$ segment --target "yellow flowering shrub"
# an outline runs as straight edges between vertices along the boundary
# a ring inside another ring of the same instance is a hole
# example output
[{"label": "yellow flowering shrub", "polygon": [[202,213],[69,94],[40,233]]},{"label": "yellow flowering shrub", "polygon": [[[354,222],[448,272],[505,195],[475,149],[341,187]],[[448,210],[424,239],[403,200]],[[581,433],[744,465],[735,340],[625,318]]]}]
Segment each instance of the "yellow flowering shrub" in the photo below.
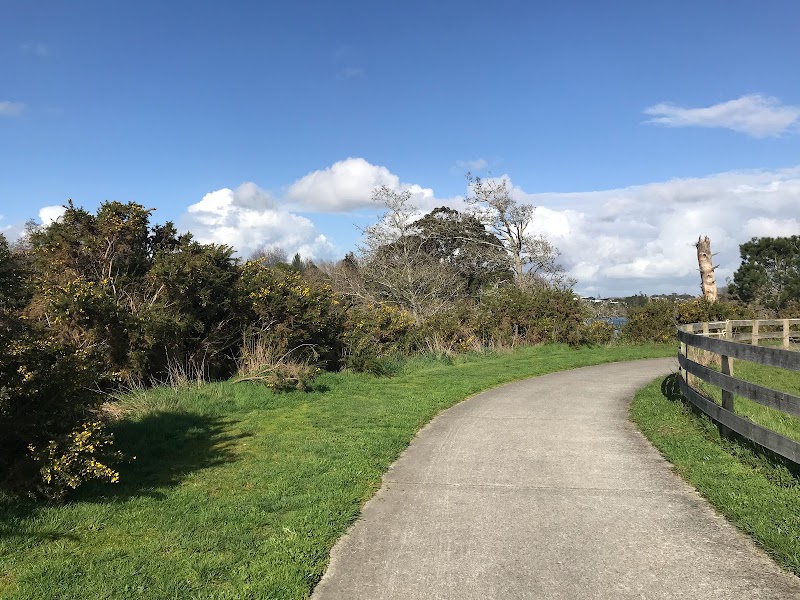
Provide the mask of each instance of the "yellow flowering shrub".
[{"label": "yellow flowering shrub", "polygon": [[415,320],[409,312],[395,306],[386,304],[365,304],[351,307],[347,312],[347,316],[342,337],[343,342],[344,366],[354,370],[383,374],[381,358],[398,353],[407,353],[412,342],[410,337],[415,327]]},{"label": "yellow flowering shrub", "polygon": [[88,480],[98,479],[112,483],[119,482],[119,473],[110,466],[121,458],[121,454],[111,450],[114,436],[104,431],[101,421],[86,421],[81,426],[41,447],[32,444],[27,447],[31,455],[38,464],[41,481],[39,490],[42,495],[53,500],[62,500],[66,494]]},{"label": "yellow flowering shrub", "polygon": [[301,348],[309,348],[319,362],[328,367],[337,366],[339,356],[340,334],[344,317],[339,298],[328,285],[310,281],[297,271],[278,267],[267,267],[261,260],[247,261],[243,266],[238,284],[241,317],[249,330],[256,332],[280,354],[292,352],[295,359],[303,358],[303,352],[296,352]]},{"label": "yellow flowering shrub", "polygon": [[583,334],[585,341],[591,344],[596,344],[601,345],[611,343],[615,337],[615,330],[612,324],[603,320],[596,320],[589,323],[584,327]]}]

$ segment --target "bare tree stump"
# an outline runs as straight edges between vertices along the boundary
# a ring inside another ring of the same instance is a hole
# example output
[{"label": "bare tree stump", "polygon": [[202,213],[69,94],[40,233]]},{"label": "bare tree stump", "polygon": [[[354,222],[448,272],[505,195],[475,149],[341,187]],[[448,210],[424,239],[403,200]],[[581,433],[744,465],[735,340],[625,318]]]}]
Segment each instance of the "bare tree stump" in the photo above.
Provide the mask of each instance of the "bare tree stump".
[{"label": "bare tree stump", "polygon": [[710,239],[706,236],[704,237],[699,237],[696,245],[699,268],[701,275],[701,287],[704,298],[710,302],[717,302],[717,289],[714,272],[710,243]]}]

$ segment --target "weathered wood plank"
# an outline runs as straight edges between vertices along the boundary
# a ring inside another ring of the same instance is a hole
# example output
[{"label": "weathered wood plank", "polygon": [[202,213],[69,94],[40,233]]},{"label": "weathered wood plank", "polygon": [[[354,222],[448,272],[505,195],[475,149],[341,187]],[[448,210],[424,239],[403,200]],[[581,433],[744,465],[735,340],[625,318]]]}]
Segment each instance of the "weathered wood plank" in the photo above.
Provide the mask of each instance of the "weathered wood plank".
[{"label": "weathered wood plank", "polygon": [[800,353],[780,348],[766,347],[755,347],[748,344],[743,344],[721,339],[716,339],[679,330],[678,335],[679,340],[689,346],[707,350],[722,355],[757,363],[789,370],[800,371]]},{"label": "weathered wood plank", "polygon": [[716,371],[692,361],[685,356],[679,355],[678,359],[682,370],[736,395],[747,398],[757,403],[780,411],[789,414],[800,417],[800,397],[748,382],[743,381]]},{"label": "weathered wood plank", "polygon": [[724,409],[720,406],[704,397],[680,379],[680,387],[685,398],[715,422],[726,427],[741,436],[791,461],[796,464],[800,464],[800,443],[774,432]]},{"label": "weathered wood plank", "polygon": [[[734,393],[723,389],[722,394],[722,404],[723,408],[731,412],[735,412],[734,403]],[[733,360],[731,357],[723,355],[721,358],[721,372],[725,375],[732,377],[733,375]]]}]

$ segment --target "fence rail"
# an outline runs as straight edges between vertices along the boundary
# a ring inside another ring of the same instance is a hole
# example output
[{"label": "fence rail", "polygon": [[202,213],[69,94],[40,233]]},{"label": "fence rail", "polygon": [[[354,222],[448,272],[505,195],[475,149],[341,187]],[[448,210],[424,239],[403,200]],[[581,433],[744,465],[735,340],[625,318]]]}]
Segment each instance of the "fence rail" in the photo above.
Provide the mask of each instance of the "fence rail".
[{"label": "fence rail", "polygon": [[[800,371],[800,353],[790,349],[793,342],[800,339],[800,319],[767,319],[696,323],[679,326],[678,337],[681,345],[678,358],[681,370],[680,384],[683,395],[698,409],[707,415],[727,433],[732,432],[771,451],[800,466],[800,443],[737,415],[734,408],[734,396],[738,395],[778,411],[800,417],[800,397],[739,379],[733,376],[733,358],[788,370]],[[721,373],[691,359],[688,352],[691,348],[708,351],[720,356]],[[722,389],[722,405],[717,404],[703,395],[691,384],[693,377],[705,381]],[[761,340],[781,340],[782,347],[759,346]]]}]

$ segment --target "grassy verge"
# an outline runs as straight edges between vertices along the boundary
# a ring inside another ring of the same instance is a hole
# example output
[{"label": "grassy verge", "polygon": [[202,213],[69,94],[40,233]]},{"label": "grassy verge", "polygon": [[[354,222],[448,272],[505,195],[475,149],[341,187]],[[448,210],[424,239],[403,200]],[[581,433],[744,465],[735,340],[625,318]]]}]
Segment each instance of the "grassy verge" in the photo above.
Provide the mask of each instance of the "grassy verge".
[{"label": "grassy verge", "polygon": [[[631,406],[631,417],[645,435],[674,466],[676,471],[698,490],[712,505],[774,557],[779,564],[800,576],[800,479],[784,465],[761,454],[751,448],[721,437],[717,429],[707,417],[696,415],[685,405],[675,387],[676,381],[655,381],[637,394]],[[743,369],[736,376],[767,385],[764,371]],[[764,408],[737,397],[736,409],[744,414],[754,414]],[[773,415],[756,415],[768,420]]]},{"label": "grassy verge", "polygon": [[357,516],[360,507],[378,488],[382,475],[418,430],[440,411],[477,392],[501,383],[554,371],[607,362],[674,355],[673,347],[624,347],[571,349],[560,345],[524,349],[511,353],[457,358],[453,361],[414,360],[390,380],[346,373],[322,375],[314,392],[275,395],[250,384],[219,383],[182,390],[156,389],[124,399],[129,416],[116,426],[117,446],[137,459],[121,468],[122,484],[84,488],[69,504],[58,507],[0,501],[0,598],[305,598],[321,576],[332,545]]}]

